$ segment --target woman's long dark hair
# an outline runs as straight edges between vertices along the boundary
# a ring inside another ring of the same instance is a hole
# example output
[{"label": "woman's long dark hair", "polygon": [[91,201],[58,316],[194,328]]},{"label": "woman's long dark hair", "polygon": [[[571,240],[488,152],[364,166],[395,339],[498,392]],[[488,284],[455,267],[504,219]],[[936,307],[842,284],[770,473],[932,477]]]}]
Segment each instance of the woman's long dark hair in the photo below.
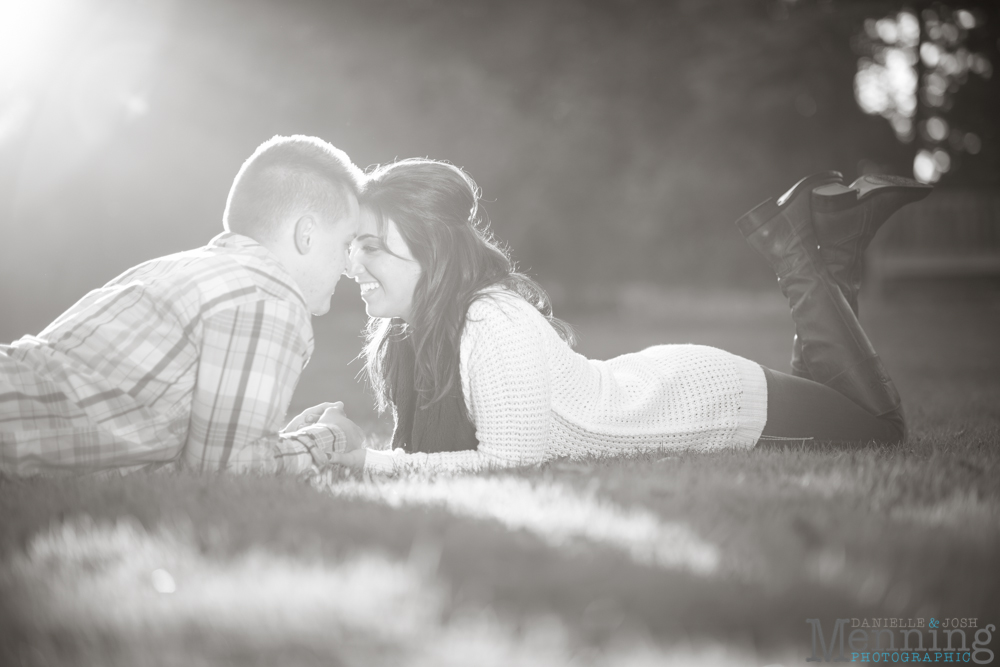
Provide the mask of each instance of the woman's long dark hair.
[{"label": "woman's long dark hair", "polygon": [[430,405],[459,389],[459,346],[468,308],[484,287],[499,286],[514,292],[533,305],[568,343],[573,344],[573,333],[565,323],[553,317],[548,295],[535,281],[516,271],[508,254],[492,237],[483,220],[479,200],[480,191],[471,177],[456,166],[435,160],[412,158],[381,166],[370,173],[362,194],[362,205],[373,213],[384,245],[388,220],[393,222],[422,269],[415,291],[409,323],[397,318],[369,318],[364,355],[368,379],[374,391],[380,411],[395,407],[400,378],[410,373],[402,366],[412,364],[414,390]]}]

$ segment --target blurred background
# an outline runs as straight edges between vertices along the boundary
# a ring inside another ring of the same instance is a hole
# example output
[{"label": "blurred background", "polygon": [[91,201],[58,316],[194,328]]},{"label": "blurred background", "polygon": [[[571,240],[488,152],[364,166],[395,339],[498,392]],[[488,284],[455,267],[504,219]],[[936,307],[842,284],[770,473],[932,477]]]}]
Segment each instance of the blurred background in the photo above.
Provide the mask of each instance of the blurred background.
[{"label": "blurred background", "polygon": [[[900,448],[788,448],[579,464],[565,461],[506,475],[369,485],[346,481],[319,495],[295,479],[136,474],[116,479],[79,477],[0,484],[0,664],[405,664],[407,655],[425,656],[420,664],[766,664],[800,664],[808,654],[808,618],[821,618],[828,636],[834,617],[971,618],[999,625],[1000,492],[1000,2],[994,0],[170,0],[0,0],[0,344],[40,330],[82,295],[141,261],[202,245],[218,232],[231,179],[256,146],[274,134],[315,134],[346,150],[361,167],[414,155],[451,160],[478,179],[495,233],[552,294],[556,312],[577,327],[582,354],[603,358],[656,343],[693,342],[716,346],[787,371],[793,327],[773,275],[732,225],[741,214],[811,172],[837,168],[847,177],[886,171],[937,184],[933,195],[893,216],[876,240],[861,320],[903,394],[911,438]],[[314,320],[317,347],[293,397],[291,411],[336,399],[378,441],[392,430],[355,377],[365,313],[354,282],[343,279],[330,314]],[[679,568],[704,554],[722,559],[711,576]]]},{"label": "blurred background", "polygon": [[[413,155],[446,159],[467,169],[481,185],[492,227],[521,265],[551,291],[558,313],[596,307],[659,290],[774,290],[774,277],[731,226],[740,214],[813,170],[838,169],[849,179],[870,171],[909,175],[940,186],[906,225],[884,235],[915,247],[882,266],[889,272],[1000,273],[1000,86],[1000,4],[991,0],[954,3],[853,0],[506,0],[343,0],[2,0],[0,12],[0,341],[38,331],[83,294],[144,259],[202,245],[218,231],[230,180],[256,145],[275,134],[313,133],[344,149],[362,167]],[[364,308],[352,283],[340,284],[334,311],[316,326],[347,330],[348,358],[357,352]]]}]

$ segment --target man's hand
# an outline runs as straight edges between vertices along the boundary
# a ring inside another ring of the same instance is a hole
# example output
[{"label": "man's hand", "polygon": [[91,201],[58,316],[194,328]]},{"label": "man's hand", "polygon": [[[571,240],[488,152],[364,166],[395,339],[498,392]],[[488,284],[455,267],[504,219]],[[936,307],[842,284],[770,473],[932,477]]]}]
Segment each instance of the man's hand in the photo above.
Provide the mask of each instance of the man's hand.
[{"label": "man's hand", "polygon": [[366,439],[364,431],[351,420],[347,418],[342,403],[338,402],[330,405],[315,423],[322,424],[328,424],[339,428],[346,436],[346,443],[341,450],[338,446],[338,451],[350,452],[356,450],[364,452]]},{"label": "man's hand", "polygon": [[304,411],[291,420],[284,428],[281,432],[289,432],[296,431],[306,426],[316,423],[327,409],[334,408],[338,408],[343,412],[343,402],[326,402],[309,408]]}]

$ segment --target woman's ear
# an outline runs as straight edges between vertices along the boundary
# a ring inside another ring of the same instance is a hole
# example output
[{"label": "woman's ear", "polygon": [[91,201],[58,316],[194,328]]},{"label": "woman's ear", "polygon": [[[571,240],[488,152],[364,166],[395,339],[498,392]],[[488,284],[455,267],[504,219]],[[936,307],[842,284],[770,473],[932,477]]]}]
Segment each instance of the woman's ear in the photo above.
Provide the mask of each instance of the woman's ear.
[{"label": "woman's ear", "polygon": [[311,249],[316,228],[315,220],[311,214],[307,214],[300,217],[295,223],[293,232],[296,250],[303,255],[307,254]]}]

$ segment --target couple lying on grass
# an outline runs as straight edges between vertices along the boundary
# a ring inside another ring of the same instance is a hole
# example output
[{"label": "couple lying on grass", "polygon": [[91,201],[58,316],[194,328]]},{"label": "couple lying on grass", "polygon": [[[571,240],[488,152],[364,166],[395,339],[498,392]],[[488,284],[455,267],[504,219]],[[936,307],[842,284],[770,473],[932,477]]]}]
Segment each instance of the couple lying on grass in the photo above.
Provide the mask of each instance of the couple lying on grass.
[{"label": "couple lying on grass", "polygon": [[[342,151],[314,137],[277,137],[261,145],[240,169],[230,192],[220,233],[205,247],[145,262],[88,294],[39,334],[0,347],[0,472],[18,475],[173,463],[194,470],[297,472],[332,463],[387,474],[409,470],[466,471],[534,464],[555,458],[617,455],[656,450],[746,448],[767,440],[897,442],[906,436],[899,394],[856,318],[864,250],[885,219],[899,207],[924,197],[930,188],[901,177],[865,176],[846,186],[836,171],[811,175],[737,220],[738,229],[775,270],[795,325],[791,376],[717,349],[698,345],[663,345],[599,362],[573,352],[571,330],[553,316],[544,290],[514,267],[483,226],[474,180],[451,164],[423,159],[402,160],[362,174]],[[365,449],[363,433],[335,402],[312,407],[281,428],[293,389],[314,348],[310,316],[325,313],[341,273],[357,280],[370,317],[364,359],[379,406],[396,418],[391,450]]]}]

